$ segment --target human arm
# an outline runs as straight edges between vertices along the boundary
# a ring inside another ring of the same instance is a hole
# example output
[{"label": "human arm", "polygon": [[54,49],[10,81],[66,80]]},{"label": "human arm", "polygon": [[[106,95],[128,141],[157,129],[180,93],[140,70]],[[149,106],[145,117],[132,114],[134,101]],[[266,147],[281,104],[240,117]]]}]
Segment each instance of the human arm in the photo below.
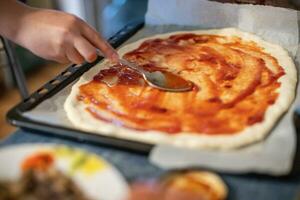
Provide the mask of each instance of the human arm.
[{"label": "human arm", "polygon": [[91,62],[97,58],[96,49],[100,49],[106,56],[112,60],[116,61],[118,56],[114,49],[100,36],[98,32],[76,16],[62,12],[53,10],[32,8],[14,0],[0,0],[0,35],[9,39],[33,52],[33,53],[46,59],[52,60],[63,63],[73,62],[78,64],[83,62],[84,60]]}]

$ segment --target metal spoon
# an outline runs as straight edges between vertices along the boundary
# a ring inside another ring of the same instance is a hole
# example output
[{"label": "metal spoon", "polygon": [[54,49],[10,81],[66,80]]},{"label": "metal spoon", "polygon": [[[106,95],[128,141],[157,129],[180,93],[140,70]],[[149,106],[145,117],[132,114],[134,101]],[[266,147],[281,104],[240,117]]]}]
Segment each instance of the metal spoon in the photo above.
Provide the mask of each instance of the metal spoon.
[{"label": "metal spoon", "polygon": [[[194,85],[191,81],[188,81],[179,76],[167,71],[161,70],[159,70],[151,72],[145,70],[141,67],[135,63],[129,61],[121,58],[119,58],[119,63],[123,66],[128,67],[136,71],[142,75],[144,79],[150,86],[161,90],[173,92],[183,92],[192,90],[192,89]],[[99,55],[103,56],[103,54],[99,51],[98,50]]]},{"label": "metal spoon", "polygon": [[167,71],[161,70],[159,70],[151,72],[145,70],[137,64],[124,59],[119,59],[120,64],[124,66],[126,66],[132,69],[133,69],[141,74],[146,82],[151,86],[158,89],[173,92],[182,92],[191,90],[193,87],[193,83],[184,79],[179,76]]}]

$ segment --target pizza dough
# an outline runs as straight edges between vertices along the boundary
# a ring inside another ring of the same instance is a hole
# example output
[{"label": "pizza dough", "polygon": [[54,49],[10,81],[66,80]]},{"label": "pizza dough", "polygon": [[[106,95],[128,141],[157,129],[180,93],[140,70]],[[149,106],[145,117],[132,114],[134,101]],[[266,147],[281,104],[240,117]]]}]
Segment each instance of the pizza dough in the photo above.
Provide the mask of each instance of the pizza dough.
[{"label": "pizza dough", "polygon": [[[240,31],[236,29],[229,28],[216,30],[181,32],[176,32],[159,35],[143,39],[123,47],[118,51],[121,56],[136,49],[145,41],[154,38],[166,39],[173,35],[192,34],[214,36],[220,36],[217,41],[225,39],[224,43],[229,42],[234,43],[235,40],[239,40],[248,44],[249,49],[243,49],[243,46],[235,46],[229,50],[224,49],[224,55],[220,58],[231,61],[233,66],[240,62],[248,64],[245,67],[240,69],[239,73],[245,75],[227,79],[240,80],[237,84],[232,83],[227,91],[228,84],[218,85],[222,94],[220,98],[211,97],[211,101],[216,104],[220,101],[229,108],[224,108],[220,112],[231,112],[230,115],[221,115],[218,119],[203,117],[203,113],[199,113],[197,109],[193,108],[188,112],[184,112],[178,113],[179,106],[169,104],[177,109],[175,114],[165,114],[159,116],[165,116],[152,123],[149,117],[147,124],[140,120],[135,121],[112,114],[104,109],[100,111],[95,108],[103,102],[95,102],[95,98],[89,100],[90,102],[80,99],[80,94],[83,88],[91,82],[97,73],[108,65],[107,61],[102,62],[83,75],[77,83],[72,87],[72,91],[65,103],[65,109],[70,120],[77,128],[96,133],[110,136],[153,144],[162,143],[166,143],[184,147],[195,148],[217,148],[226,149],[239,147],[262,139],[267,135],[278,119],[288,108],[293,101],[297,79],[297,74],[295,66],[292,60],[284,49],[279,46],[266,42],[254,35]],[[260,72],[254,67],[257,65],[265,65],[267,69],[278,75],[273,89],[264,91],[266,96],[264,98],[248,99],[247,103],[251,103],[248,110],[238,109],[231,111],[231,102],[245,98],[243,93],[243,85],[248,85],[247,80],[259,85],[261,91],[266,78],[267,79],[276,78],[271,76],[265,76],[265,73]],[[99,97],[105,101],[106,98],[111,109],[123,109],[120,105],[120,99],[115,98],[111,98],[109,89],[105,89],[96,87],[88,87],[85,94],[86,96],[91,94]],[[262,107],[265,103],[260,116],[248,117],[246,123],[241,123],[241,119],[244,120],[243,115],[246,115],[257,107]],[[193,78],[192,82],[203,81],[206,77],[202,76],[196,80],[200,74],[182,72],[182,76],[187,79]],[[170,56],[176,73],[180,65],[176,66],[176,63],[180,63],[180,56]],[[176,102],[177,97],[181,95],[185,96],[189,94],[181,93],[183,94],[168,94],[172,102]],[[200,85],[199,91],[203,93],[209,89],[208,84]],[[261,74],[259,79],[244,78],[242,78],[256,73]],[[140,110],[137,111],[132,109],[127,111],[127,115],[133,114],[135,116],[139,115]],[[132,93],[140,90],[135,90],[128,83],[124,88],[129,91],[132,88]],[[182,126],[176,129],[169,128],[173,121],[173,124],[182,124]],[[171,51],[168,55],[172,55],[175,47],[163,50],[163,52]],[[215,107],[208,107],[204,115],[215,109]],[[161,59],[157,56],[150,58],[158,62]],[[219,45],[221,49],[216,49],[217,53],[222,54],[222,46]],[[229,51],[238,51],[240,56],[232,56],[236,54]],[[190,105],[197,104],[198,100],[194,102],[188,102]],[[114,113],[121,113],[125,110],[118,110]],[[198,112],[190,117],[189,113]],[[129,98],[121,100],[131,102]],[[208,125],[200,126],[206,121]],[[233,119],[238,115],[242,118]],[[212,46],[207,45],[212,49],[217,45]],[[203,118],[193,118],[201,115]],[[170,68],[170,66],[166,65],[162,67]],[[251,49],[252,45],[258,48]],[[151,87],[150,90],[149,94],[153,93]],[[186,53],[192,55],[193,51]],[[132,58],[129,53],[128,58]],[[266,103],[266,98],[270,98]],[[180,119],[177,123],[175,119]],[[91,106],[92,103],[97,106]],[[215,64],[217,69],[218,63]],[[232,114],[234,112],[238,114]]]}]

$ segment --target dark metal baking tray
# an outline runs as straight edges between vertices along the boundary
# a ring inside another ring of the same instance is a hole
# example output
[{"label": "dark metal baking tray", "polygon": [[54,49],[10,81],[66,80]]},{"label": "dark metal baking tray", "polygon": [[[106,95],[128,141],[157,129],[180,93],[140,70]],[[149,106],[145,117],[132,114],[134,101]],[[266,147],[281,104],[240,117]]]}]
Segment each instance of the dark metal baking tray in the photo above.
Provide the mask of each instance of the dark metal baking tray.
[{"label": "dark metal baking tray", "polygon": [[[12,125],[27,129],[39,134],[46,134],[80,141],[100,145],[106,145],[118,148],[130,150],[142,153],[147,153],[152,149],[152,145],[121,139],[101,135],[61,126],[36,121],[24,116],[24,113],[33,109],[45,100],[53,96],[75,80],[91,68],[101,60],[104,58],[98,57],[96,61],[92,63],[85,63],[81,65],[70,65],[69,67],[56,77],[48,82],[43,86],[29,96],[28,98],[21,102],[9,111],[7,115],[7,119]],[[116,48],[126,41],[144,26],[142,22],[135,22],[134,23],[128,24],[112,37],[108,40],[111,45]]]},{"label": "dark metal baking tray", "polygon": [[[122,139],[96,134],[62,126],[45,123],[36,121],[24,116],[25,112],[33,109],[47,99],[56,94],[78,78],[85,72],[91,68],[103,58],[99,58],[93,63],[87,63],[80,66],[76,65],[71,65],[64,71],[55,78],[47,83],[22,102],[9,111],[7,118],[10,123],[16,126],[27,129],[31,129],[31,132],[39,134],[46,134],[58,137],[66,138],[97,145],[104,145],[116,148],[124,149],[142,153],[148,153],[154,145]],[[134,23],[126,26],[110,39],[108,41],[116,48],[129,39],[139,30],[143,27],[143,23]],[[297,144],[300,144],[300,138],[298,135],[300,132],[300,110],[296,109],[294,113],[294,123],[297,130]],[[300,150],[298,146],[294,162],[294,167],[293,171],[300,171]]]}]

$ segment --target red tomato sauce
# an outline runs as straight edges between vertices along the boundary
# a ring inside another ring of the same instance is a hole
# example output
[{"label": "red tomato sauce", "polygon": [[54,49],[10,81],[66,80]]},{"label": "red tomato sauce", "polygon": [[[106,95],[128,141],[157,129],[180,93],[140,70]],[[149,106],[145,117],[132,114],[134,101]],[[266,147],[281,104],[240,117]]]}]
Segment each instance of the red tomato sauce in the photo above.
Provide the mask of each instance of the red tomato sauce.
[{"label": "red tomato sauce", "polygon": [[146,70],[167,70],[193,82],[195,86],[193,90],[181,93],[174,93],[162,91],[148,86],[139,74],[132,70],[116,65],[101,71],[90,82],[80,86],[80,93],[77,98],[88,105],[87,110],[97,119],[120,126],[143,131],[152,130],[162,131],[167,133],[174,134],[181,132],[186,132],[198,134],[232,134],[237,133],[252,125],[263,121],[265,113],[268,107],[276,102],[278,95],[277,91],[280,86],[279,78],[284,75],[284,70],[278,63],[278,61],[253,42],[244,41],[237,37],[231,37],[211,35],[181,34],[164,39],[147,40],[136,49],[125,54],[124,58],[137,63]]}]

